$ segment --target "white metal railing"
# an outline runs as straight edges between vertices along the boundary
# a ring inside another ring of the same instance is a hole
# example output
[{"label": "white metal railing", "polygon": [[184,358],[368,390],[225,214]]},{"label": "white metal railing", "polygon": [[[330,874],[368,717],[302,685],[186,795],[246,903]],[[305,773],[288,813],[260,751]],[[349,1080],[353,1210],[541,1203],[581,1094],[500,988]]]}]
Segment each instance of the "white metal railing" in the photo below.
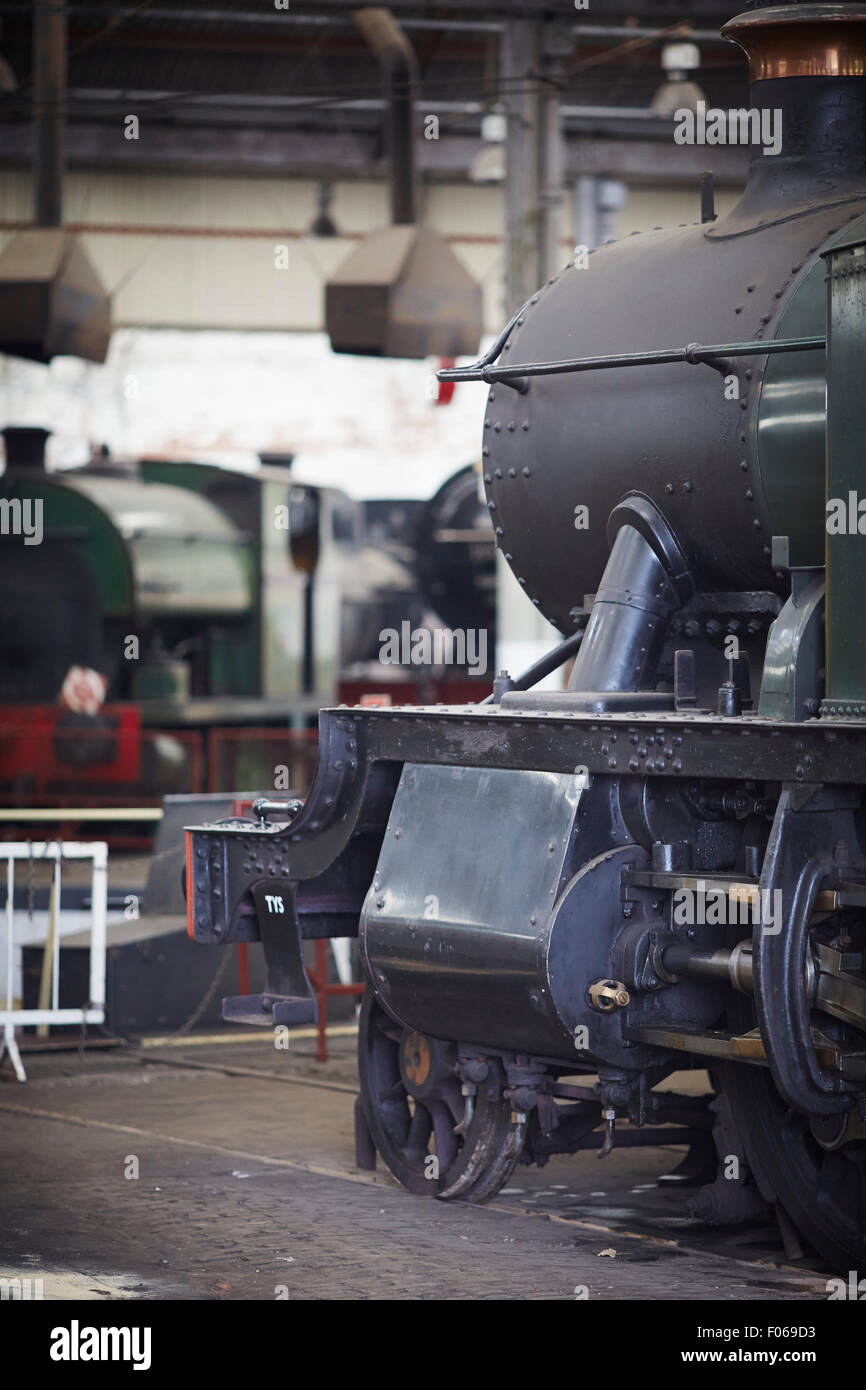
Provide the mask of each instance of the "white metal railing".
[{"label": "white metal railing", "polygon": [[[107,892],[107,846],[105,842],[52,842],[0,843],[0,861],[6,860],[6,1007],[0,1010],[1,1039],[0,1058],[8,1052],[19,1081],[27,1080],[15,1037],[16,1026],[104,1023]],[[44,948],[46,953],[51,952],[49,982],[50,1008],[14,1009],[15,948],[15,866],[17,861],[53,861],[53,911]],[[61,1008],[59,1004],[60,974],[59,965],[62,864],[64,860],[92,860],[91,897],[89,997],[79,1008]]]}]

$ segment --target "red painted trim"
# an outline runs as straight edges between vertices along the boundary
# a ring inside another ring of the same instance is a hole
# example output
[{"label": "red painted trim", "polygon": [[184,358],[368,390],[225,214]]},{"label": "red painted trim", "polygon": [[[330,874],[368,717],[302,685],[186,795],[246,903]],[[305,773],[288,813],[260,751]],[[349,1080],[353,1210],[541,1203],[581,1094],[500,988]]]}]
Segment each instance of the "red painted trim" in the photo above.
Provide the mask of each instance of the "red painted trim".
[{"label": "red painted trim", "polygon": [[238,994],[242,996],[248,996],[250,992],[249,956],[248,943],[242,942],[237,945],[237,964]]},{"label": "red painted trim", "polygon": [[191,940],[195,940],[194,919],[194,894],[193,871],[192,838],[192,832],[186,830],[185,835],[186,890],[187,902],[187,934]]}]

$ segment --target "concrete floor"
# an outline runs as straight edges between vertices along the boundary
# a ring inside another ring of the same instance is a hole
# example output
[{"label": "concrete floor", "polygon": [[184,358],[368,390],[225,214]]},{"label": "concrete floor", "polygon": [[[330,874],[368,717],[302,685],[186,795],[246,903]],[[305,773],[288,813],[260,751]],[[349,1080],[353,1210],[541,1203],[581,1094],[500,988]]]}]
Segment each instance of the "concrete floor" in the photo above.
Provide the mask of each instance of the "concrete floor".
[{"label": "concrete floor", "polygon": [[786,1261],[773,1229],[759,1223],[730,1232],[707,1231],[684,1214],[682,1194],[655,1186],[656,1178],[676,1165],[682,1149],[617,1150],[601,1163],[593,1152],[554,1159],[543,1169],[520,1167],[493,1203],[482,1208],[409,1196],[382,1169],[371,1175],[354,1167],[353,1104],[357,1082],[353,1038],[335,1038],[329,1064],[316,1064],[312,1039],[293,1040],[290,1054],[275,1053],[270,1037],[256,1033],[232,1042],[127,1051],[25,1054],[28,1083],[0,1082],[0,1275],[42,1277],[45,1298],[342,1299],[703,1299],[708,1300],[825,1299],[827,1273],[814,1258],[795,1268]]}]

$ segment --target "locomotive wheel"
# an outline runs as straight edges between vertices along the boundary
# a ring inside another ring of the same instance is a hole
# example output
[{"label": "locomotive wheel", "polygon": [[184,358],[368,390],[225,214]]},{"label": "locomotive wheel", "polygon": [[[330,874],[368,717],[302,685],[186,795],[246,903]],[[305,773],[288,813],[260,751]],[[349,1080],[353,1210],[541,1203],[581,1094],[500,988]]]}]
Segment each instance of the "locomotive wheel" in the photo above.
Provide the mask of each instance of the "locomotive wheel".
[{"label": "locomotive wheel", "polygon": [[[765,1069],[735,1064],[719,1070],[719,1078],[727,1096],[749,1165],[761,1189],[772,1191],[798,1230],[815,1250],[837,1269],[861,1268],[866,1260],[866,1128],[858,1120],[856,1109],[839,1118],[825,1116],[814,1122],[786,1106]],[[852,1137],[846,1141],[845,1125]]]},{"label": "locomotive wheel", "polygon": [[417,1195],[482,1202],[488,1199],[506,1182],[517,1161],[522,1147],[523,1128],[512,1123],[510,1103],[501,1097],[501,1088],[479,1085],[470,1119],[466,1123],[466,1098],[462,1095],[460,1078],[456,1071],[457,1045],[416,1033],[395,1023],[377,1001],[371,987],[364,994],[359,1027],[359,1069],[363,1109],[375,1146],[394,1177],[409,1191]]}]

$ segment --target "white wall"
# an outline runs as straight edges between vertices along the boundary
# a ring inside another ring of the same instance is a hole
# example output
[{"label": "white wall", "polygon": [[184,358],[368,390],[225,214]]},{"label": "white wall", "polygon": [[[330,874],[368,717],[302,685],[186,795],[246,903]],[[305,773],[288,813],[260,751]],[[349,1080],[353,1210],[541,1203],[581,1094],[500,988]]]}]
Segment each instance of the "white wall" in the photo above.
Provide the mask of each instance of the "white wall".
[{"label": "white wall", "polygon": [[296,451],[295,472],[307,482],[340,486],[355,496],[429,496],[450,473],[477,457],[486,391],[482,385],[460,385],[448,407],[434,407],[427,395],[435,363],[335,356],[322,333],[255,333],[122,329],[113,335],[107,363],[102,367],[63,357],[46,366],[0,356],[0,424],[40,424],[56,431],[49,443],[49,464],[62,466],[85,460],[89,444],[107,442],[116,455],[191,458],[252,464],[258,451]]},{"label": "white wall", "polygon": [[[326,277],[357,242],[288,236],[307,231],[317,213],[317,187],[313,181],[259,178],[204,178],[71,174],[65,186],[65,221],[81,227],[87,252],[113,299],[114,332],[108,362],[102,367],[60,358],[47,367],[0,356],[0,424],[44,424],[55,431],[48,456],[59,465],[83,461],[91,444],[107,442],[115,453],[250,462],[258,451],[295,450],[298,474],[312,482],[335,484],[358,496],[428,496],[446,476],[478,455],[485,390],[463,384],[448,407],[432,406],[427,395],[434,363],[334,357],[321,330]],[[424,219],[450,238],[457,254],[483,286],[486,330],[494,334],[505,320],[502,289],[502,190],[497,187],[442,184],[427,189]],[[617,233],[695,220],[699,194],[635,189],[617,218]],[[339,229],[360,234],[388,220],[386,186],[360,180],[336,184],[331,212]],[[0,246],[32,214],[32,193],[29,175],[0,173]],[[274,247],[284,237],[289,248],[289,270],[274,269]],[[571,255],[567,199],[562,263]],[[732,194],[719,196],[720,212],[732,202]]]}]

